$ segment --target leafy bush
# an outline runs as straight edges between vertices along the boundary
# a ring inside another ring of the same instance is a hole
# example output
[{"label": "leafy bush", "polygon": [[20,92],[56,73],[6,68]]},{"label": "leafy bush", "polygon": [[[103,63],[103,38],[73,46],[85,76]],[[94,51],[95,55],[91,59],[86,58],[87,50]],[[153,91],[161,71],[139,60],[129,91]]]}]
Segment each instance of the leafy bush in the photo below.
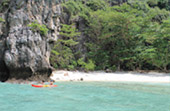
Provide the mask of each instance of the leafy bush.
[{"label": "leafy bush", "polygon": [[31,30],[35,32],[39,32],[40,34],[45,36],[46,35],[48,34],[48,28],[44,25],[42,25],[37,22],[32,22],[34,23],[28,24],[28,27],[31,27]]},{"label": "leafy bush", "polygon": [[5,20],[4,19],[0,17],[0,22],[5,22]]},{"label": "leafy bush", "polygon": [[9,7],[10,1],[11,0],[0,0],[0,12],[2,12]]},{"label": "leafy bush", "polygon": [[3,0],[1,1],[0,2],[2,6],[8,6],[10,2],[10,0]]},{"label": "leafy bush", "polygon": [[153,7],[157,5],[158,4],[158,0],[148,0],[147,3],[149,6]]},{"label": "leafy bush", "polygon": [[108,5],[104,0],[88,0],[86,3],[87,6],[94,11],[101,10],[105,10]]},{"label": "leafy bush", "polygon": [[78,17],[82,17],[84,20],[88,20],[89,10],[89,8],[85,5],[83,5],[81,1],[77,1],[71,0],[68,1],[64,4],[61,6],[68,10],[65,12],[70,15],[71,15],[71,20],[73,20]]},{"label": "leafy bush", "polygon": [[93,61],[92,60],[88,60],[88,63],[86,63],[85,68],[87,70],[94,70],[95,69],[95,65]]},{"label": "leafy bush", "polygon": [[77,61],[79,65],[83,66],[87,65],[86,64],[83,59],[84,58],[81,58]]},{"label": "leafy bush", "polygon": [[94,70],[95,69],[95,65],[93,61],[89,59],[87,63],[83,61],[83,58],[82,58],[78,60],[78,65],[79,63],[80,67],[84,68],[84,70],[89,71],[90,70]]}]

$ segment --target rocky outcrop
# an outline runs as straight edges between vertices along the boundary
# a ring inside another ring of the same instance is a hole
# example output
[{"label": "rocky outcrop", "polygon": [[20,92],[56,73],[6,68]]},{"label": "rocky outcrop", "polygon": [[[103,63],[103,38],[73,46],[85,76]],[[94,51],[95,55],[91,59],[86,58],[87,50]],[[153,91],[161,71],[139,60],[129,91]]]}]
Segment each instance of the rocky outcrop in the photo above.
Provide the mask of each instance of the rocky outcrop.
[{"label": "rocky outcrop", "polygon": [[[61,0],[0,0],[0,81],[5,81],[9,78],[22,79],[28,79],[32,80],[39,79],[46,79],[52,72],[49,60],[51,49],[51,47],[59,34],[59,27],[60,21],[63,23],[69,23],[70,15],[66,12],[61,14],[60,8],[60,4]],[[43,24],[47,26],[48,32],[46,35],[40,34],[39,31],[32,31],[31,27],[28,27],[28,23],[29,24],[35,21],[41,25]],[[79,44],[76,50],[82,52],[82,57],[84,57],[86,50],[84,47],[84,42],[86,38],[85,34],[83,32],[79,39]],[[80,32],[84,31],[85,26],[83,18],[78,18],[75,21],[77,28]],[[114,0],[110,3],[111,5],[120,4],[128,0]]]},{"label": "rocky outcrop", "polygon": [[[0,4],[0,17],[4,19],[5,21],[4,22],[0,22],[0,81],[4,81],[8,79],[8,78],[25,79],[29,79],[29,77],[32,81],[33,79],[38,78],[42,79],[46,78],[50,75],[52,71],[50,65],[49,60],[51,48],[50,46],[53,44],[59,34],[58,32],[59,28],[59,24],[60,8],[59,1],[57,0],[2,0]],[[32,31],[30,27],[27,25],[35,21],[37,21],[40,25],[45,24],[49,30],[48,34],[44,35],[40,34],[37,30],[37,32]]]}]

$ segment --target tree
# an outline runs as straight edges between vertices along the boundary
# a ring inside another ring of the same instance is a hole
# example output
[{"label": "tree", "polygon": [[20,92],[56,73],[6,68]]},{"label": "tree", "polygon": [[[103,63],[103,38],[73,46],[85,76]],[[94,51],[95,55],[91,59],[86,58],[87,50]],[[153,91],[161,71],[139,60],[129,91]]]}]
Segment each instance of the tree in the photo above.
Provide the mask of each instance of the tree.
[{"label": "tree", "polygon": [[52,50],[51,58],[50,60],[53,67],[58,68],[74,69],[77,65],[76,59],[75,59],[73,51],[74,46],[78,44],[78,42],[76,42],[76,38],[80,35],[80,32],[77,31],[74,25],[75,24],[70,25],[62,24],[62,27],[60,32],[60,36],[55,45],[54,44],[54,48]]}]

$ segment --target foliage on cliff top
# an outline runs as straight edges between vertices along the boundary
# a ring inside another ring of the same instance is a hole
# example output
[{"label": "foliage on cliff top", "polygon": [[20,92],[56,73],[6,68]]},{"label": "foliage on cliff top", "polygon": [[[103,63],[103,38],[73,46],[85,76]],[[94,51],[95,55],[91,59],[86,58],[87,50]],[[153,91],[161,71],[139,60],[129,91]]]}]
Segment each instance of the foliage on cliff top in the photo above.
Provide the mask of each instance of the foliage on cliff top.
[{"label": "foliage on cliff top", "polygon": [[71,16],[72,21],[73,20],[79,17],[83,18],[86,21],[90,20],[89,19],[89,15],[91,14],[89,14],[91,11],[104,10],[109,6],[108,3],[102,0],[70,0],[66,2],[63,5],[61,5],[67,9],[67,14],[68,12]]},{"label": "foliage on cliff top", "polygon": [[135,3],[138,4],[146,4],[153,8],[156,7],[160,7],[158,8],[163,9],[170,10],[170,4],[169,0],[141,0],[143,1],[137,0],[128,0],[128,3],[131,4]]}]

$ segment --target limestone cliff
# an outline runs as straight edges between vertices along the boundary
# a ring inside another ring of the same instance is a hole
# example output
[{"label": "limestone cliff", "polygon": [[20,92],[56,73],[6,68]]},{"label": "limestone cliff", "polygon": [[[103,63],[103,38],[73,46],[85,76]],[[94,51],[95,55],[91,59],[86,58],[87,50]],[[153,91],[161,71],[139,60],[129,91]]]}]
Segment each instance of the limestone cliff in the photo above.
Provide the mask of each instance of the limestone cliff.
[{"label": "limestone cliff", "polygon": [[[0,3],[0,18],[2,18],[2,21],[0,23],[0,81],[5,81],[9,78],[24,79],[32,79],[32,80],[36,78],[41,79],[47,78],[51,73],[51,69],[49,61],[50,53],[51,49],[50,47],[56,39],[59,33],[58,34],[59,26],[60,6],[58,0],[1,0]],[[28,27],[28,24],[32,23],[32,22],[36,21],[40,24],[42,24],[46,25],[48,29],[48,33],[47,35],[43,35],[38,32],[32,31],[30,27]]]},{"label": "limestone cliff", "polygon": [[[28,79],[33,80],[37,79],[39,80],[48,78],[52,71],[49,61],[50,54],[51,50],[51,47],[59,34],[60,23],[69,23],[70,16],[67,10],[62,9],[63,11],[62,13],[61,10],[60,4],[62,0],[0,0],[0,81],[5,81],[10,78],[23,79]],[[28,25],[36,21],[39,25],[44,25],[49,29],[46,35],[41,34],[40,31],[35,31]],[[86,50],[84,47],[84,42],[87,37],[82,33],[80,38],[79,39],[79,44],[76,49],[83,53],[81,56],[85,55]],[[74,21],[77,25],[77,29],[81,32],[83,32],[86,27],[82,18],[79,18]],[[120,4],[128,0],[111,0],[107,1],[112,5]],[[65,0],[63,1],[69,1]]]}]

